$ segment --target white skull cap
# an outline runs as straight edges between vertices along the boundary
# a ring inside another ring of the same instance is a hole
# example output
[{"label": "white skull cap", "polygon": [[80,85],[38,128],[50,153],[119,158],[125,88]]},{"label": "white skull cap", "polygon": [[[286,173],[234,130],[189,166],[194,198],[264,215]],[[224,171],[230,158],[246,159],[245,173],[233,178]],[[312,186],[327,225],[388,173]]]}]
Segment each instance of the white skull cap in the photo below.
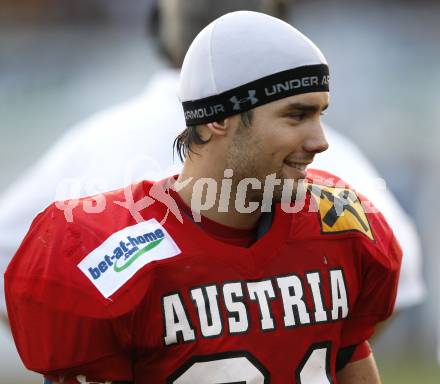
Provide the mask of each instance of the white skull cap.
[{"label": "white skull cap", "polygon": [[[206,122],[209,112],[196,115],[186,113],[200,109],[201,104],[195,104],[187,103],[209,98],[206,107],[216,105],[215,96],[221,95],[240,87],[272,75],[302,67],[320,68],[319,73],[313,70],[309,73],[302,71],[301,76],[308,75],[317,75],[326,76],[328,81],[328,69],[326,60],[319,48],[308,38],[289,24],[277,18],[261,13],[249,11],[239,11],[226,14],[212,22],[198,34],[187,51],[181,70],[179,89],[179,96],[184,105],[186,123]],[[294,94],[318,91],[328,90],[328,83],[324,89],[296,87]],[[272,101],[258,91],[255,100],[259,100],[259,105]],[[233,114],[229,107],[225,105],[222,117]],[[288,92],[283,95],[277,95],[276,100],[293,94]],[[233,109],[236,114],[250,108],[243,106],[242,110]],[[213,114],[212,121],[218,118],[217,113]],[[246,89],[242,96],[248,96]],[[284,76],[283,81],[290,80]],[[229,99],[222,98],[223,103]],[[217,112],[222,111],[218,106]],[[273,85],[266,82],[266,86]],[[244,100],[240,95],[239,100]]]}]

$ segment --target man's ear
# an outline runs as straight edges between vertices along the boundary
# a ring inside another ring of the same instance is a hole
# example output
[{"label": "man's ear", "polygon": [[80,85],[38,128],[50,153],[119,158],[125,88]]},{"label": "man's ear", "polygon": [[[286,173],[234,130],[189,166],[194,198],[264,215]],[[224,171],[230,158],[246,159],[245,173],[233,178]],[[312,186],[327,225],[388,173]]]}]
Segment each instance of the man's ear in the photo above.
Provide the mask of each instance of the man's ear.
[{"label": "man's ear", "polygon": [[207,123],[206,125],[211,133],[211,134],[219,136],[225,136],[227,133],[230,124],[230,120],[229,118],[225,118],[225,119],[218,121],[210,123]]}]

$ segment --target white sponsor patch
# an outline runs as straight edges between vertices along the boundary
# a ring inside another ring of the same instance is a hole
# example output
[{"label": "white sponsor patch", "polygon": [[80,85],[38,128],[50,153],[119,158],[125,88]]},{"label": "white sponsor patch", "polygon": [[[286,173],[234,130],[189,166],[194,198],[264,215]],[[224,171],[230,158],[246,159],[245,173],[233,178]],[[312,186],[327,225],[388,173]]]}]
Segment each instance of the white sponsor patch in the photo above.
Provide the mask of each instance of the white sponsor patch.
[{"label": "white sponsor patch", "polygon": [[133,225],[114,233],[109,237],[97,248],[85,257],[78,265],[79,268],[101,293],[104,297],[108,298],[122,286],[139,270],[144,266],[152,261],[165,259],[178,255],[181,251],[170,235],[167,232],[164,227],[159,224],[155,218],[150,220]]}]

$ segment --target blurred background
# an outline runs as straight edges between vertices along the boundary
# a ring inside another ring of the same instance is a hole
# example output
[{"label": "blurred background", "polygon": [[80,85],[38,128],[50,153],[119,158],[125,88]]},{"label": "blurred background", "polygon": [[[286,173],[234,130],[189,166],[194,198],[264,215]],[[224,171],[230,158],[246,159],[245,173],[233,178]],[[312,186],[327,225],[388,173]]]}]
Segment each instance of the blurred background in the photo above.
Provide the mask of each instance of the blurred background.
[{"label": "blurred background", "polygon": [[[440,162],[440,48],[440,4],[435,1],[388,1],[298,0],[289,20],[320,47],[331,65],[332,79],[331,106],[324,120],[355,141],[374,163],[386,180],[388,186],[414,220],[422,239],[424,262],[424,274],[429,292],[424,303],[405,310],[398,314],[376,343],[375,350],[384,383],[440,383],[440,369],[436,362],[436,336],[438,332],[440,223],[437,197]],[[148,80],[163,64],[147,31],[146,16],[153,0],[0,0],[0,193],[32,164],[70,127],[98,110],[120,103],[141,92]],[[38,377],[23,372],[15,350],[6,345],[4,328],[0,340],[0,383],[41,383]]]}]

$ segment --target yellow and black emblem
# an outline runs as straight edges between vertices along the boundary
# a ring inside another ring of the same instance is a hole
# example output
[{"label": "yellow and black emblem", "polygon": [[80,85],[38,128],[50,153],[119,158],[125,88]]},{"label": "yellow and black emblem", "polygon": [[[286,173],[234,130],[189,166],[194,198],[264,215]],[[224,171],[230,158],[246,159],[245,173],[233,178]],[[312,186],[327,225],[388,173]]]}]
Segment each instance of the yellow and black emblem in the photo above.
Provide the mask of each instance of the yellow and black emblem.
[{"label": "yellow and black emblem", "polygon": [[323,233],[340,233],[352,231],[357,231],[362,233],[372,240],[374,240],[373,234],[363,207],[358,197],[354,191],[350,189],[341,187],[332,187],[313,184],[314,185],[308,185],[308,189],[311,193],[311,195],[315,202],[320,216],[321,229]]}]

